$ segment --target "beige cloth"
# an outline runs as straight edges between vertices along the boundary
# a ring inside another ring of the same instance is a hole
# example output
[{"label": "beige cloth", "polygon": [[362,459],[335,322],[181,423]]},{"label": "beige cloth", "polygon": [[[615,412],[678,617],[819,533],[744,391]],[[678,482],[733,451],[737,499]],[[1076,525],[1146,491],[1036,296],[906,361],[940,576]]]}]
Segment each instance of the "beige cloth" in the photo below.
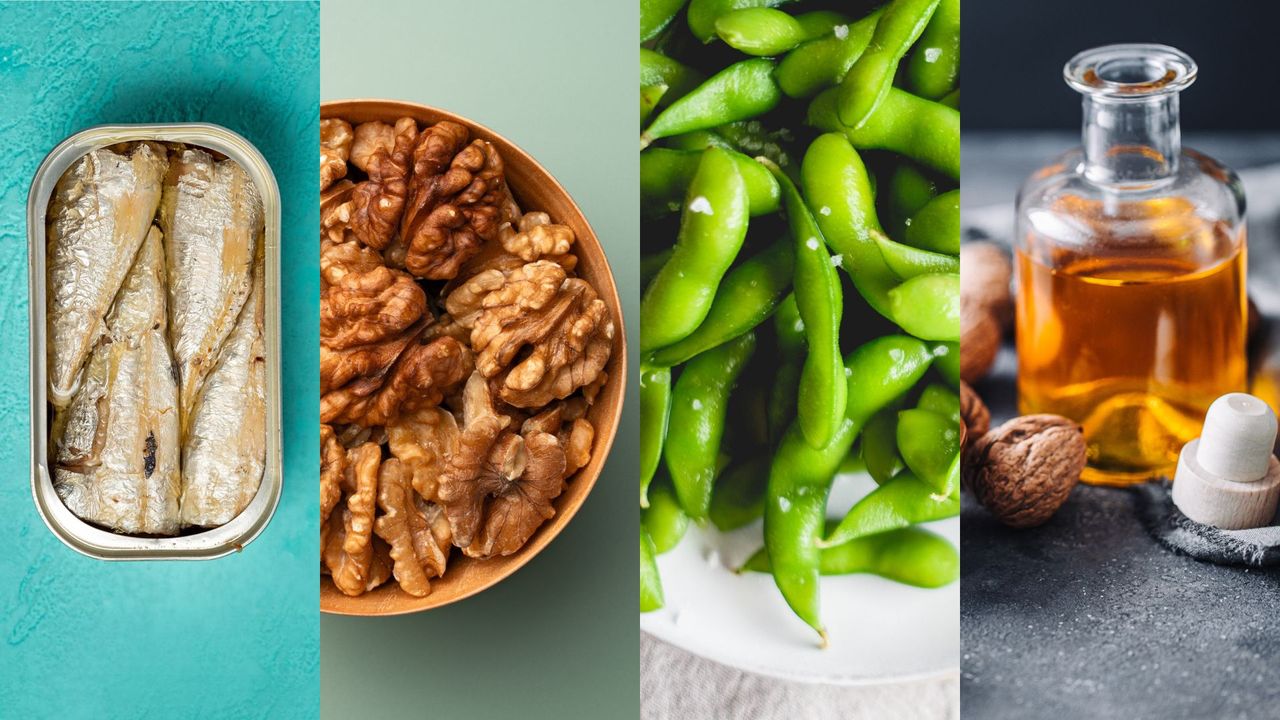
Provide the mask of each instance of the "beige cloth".
[{"label": "beige cloth", "polygon": [[788,682],[751,674],[700,658],[641,632],[641,720],[953,720],[959,717],[959,683],[957,678],[863,687],[841,687]]}]

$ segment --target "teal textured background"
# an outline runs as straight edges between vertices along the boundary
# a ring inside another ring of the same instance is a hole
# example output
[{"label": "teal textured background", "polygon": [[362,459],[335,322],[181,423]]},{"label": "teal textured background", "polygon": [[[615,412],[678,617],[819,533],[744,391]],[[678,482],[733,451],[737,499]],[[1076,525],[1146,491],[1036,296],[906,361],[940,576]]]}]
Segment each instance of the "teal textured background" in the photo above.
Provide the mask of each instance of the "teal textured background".
[{"label": "teal textured background", "polygon": [[[237,3],[0,3],[0,143],[5,160],[0,179],[0,465],[0,508],[4,515],[0,560],[0,716],[28,718],[310,718],[318,716],[317,467],[317,228],[318,6],[314,3],[245,4]],[[283,196],[284,436],[286,479],[279,509],[266,531],[240,554],[209,562],[107,563],[85,558],[61,544],[43,525],[31,501],[28,450],[28,371],[25,207],[29,183],[43,156],[65,137],[94,123],[206,121],[224,125],[244,135],[263,152],[276,174]]]},{"label": "teal textured background", "polygon": [[[637,527],[638,457],[637,389],[634,371],[629,382],[626,411],[605,470],[579,514],[543,552],[510,578],[471,599],[422,614],[389,618],[322,617],[321,697],[323,718],[396,717],[483,718],[636,718],[639,712]],[[583,210],[609,255],[626,317],[632,370],[638,366],[639,234],[636,79],[638,6],[634,1],[564,0],[555,3],[494,0],[448,3],[405,0],[368,0],[357,3],[322,3],[321,91],[323,99],[380,98],[414,101],[452,111],[492,128],[530,153],[563,184]]]}]

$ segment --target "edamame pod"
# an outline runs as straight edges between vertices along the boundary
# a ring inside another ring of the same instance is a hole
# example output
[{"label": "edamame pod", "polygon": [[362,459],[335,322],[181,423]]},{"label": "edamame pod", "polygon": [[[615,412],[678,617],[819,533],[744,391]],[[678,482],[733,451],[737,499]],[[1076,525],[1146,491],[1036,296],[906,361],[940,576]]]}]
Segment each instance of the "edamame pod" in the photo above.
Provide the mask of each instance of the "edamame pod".
[{"label": "edamame pod", "polygon": [[[944,538],[921,528],[905,528],[853,540],[843,544],[821,550],[819,565],[820,575],[825,576],[870,573],[898,582],[924,588],[944,587],[959,578],[960,556],[954,546]],[[749,558],[740,571],[771,572],[771,564],[766,550],[762,548]]]},{"label": "edamame pod", "polygon": [[728,532],[743,526],[761,517],[763,513],[765,488],[767,484],[770,464],[767,457],[753,457],[746,461],[730,466],[715,484],[708,517],[721,532]]},{"label": "edamame pod", "polygon": [[774,325],[779,353],[779,365],[775,381],[770,388],[769,416],[768,421],[770,440],[776,443],[795,418],[798,384],[805,353],[805,331],[793,293],[785,297],[778,307],[774,316]]},{"label": "edamame pod", "polygon": [[960,171],[960,115],[958,111],[938,103],[923,99],[891,86],[883,100],[860,128],[854,129],[842,124],[836,114],[836,89],[822,92],[811,102],[808,113],[808,123],[827,132],[844,132],[853,145],[861,149],[881,149],[899,153],[958,180]]},{"label": "edamame pod", "polygon": [[764,161],[781,186],[793,242],[794,258],[794,295],[805,329],[808,351],[801,373],[798,391],[797,418],[806,441],[814,448],[826,447],[844,419],[847,388],[839,342],[843,303],[840,281],[821,232],[792,181],[773,163]]},{"label": "edamame pod", "polygon": [[[703,152],[651,147],[641,153],[640,170],[641,200],[645,213],[652,217],[659,217],[679,210],[698,167]],[[729,150],[730,155],[734,160],[746,186],[750,213],[753,217],[776,212],[780,206],[780,189],[772,175],[756,161],[738,152]]]},{"label": "edamame pod", "polygon": [[641,613],[654,611],[662,608],[664,604],[664,595],[660,577],[656,563],[656,553],[653,541],[648,534],[642,527],[640,531],[639,594],[639,604]]},{"label": "edamame pod", "polygon": [[891,479],[905,467],[898,452],[897,437],[898,413],[901,407],[889,405],[874,415],[868,422],[861,436],[861,452],[868,473],[879,486]]},{"label": "edamame pod", "polygon": [[960,0],[941,0],[928,24],[921,35],[907,69],[907,77],[914,92],[929,99],[939,99],[953,90],[958,79],[960,56]]},{"label": "edamame pod", "polygon": [[904,280],[928,273],[960,273],[960,264],[958,256],[934,252],[895,242],[882,233],[874,233],[873,236],[887,265],[900,278]]},{"label": "edamame pod", "polygon": [[923,32],[938,5],[939,0],[893,0],[884,9],[867,50],[854,64],[841,82],[838,104],[839,118],[844,125],[857,129],[863,126],[885,98],[892,84],[900,61]]},{"label": "edamame pod", "polygon": [[788,53],[779,64],[774,76],[781,90],[791,98],[809,97],[838,84],[857,60],[865,51],[874,33],[880,14],[878,10],[853,23],[834,26],[831,35],[810,40]]},{"label": "edamame pod", "polygon": [[958,341],[948,343],[940,343],[934,346],[933,351],[936,359],[934,364],[938,371],[952,387],[958,388],[960,384],[960,350]]},{"label": "edamame pod", "polygon": [[909,471],[905,471],[859,500],[826,539],[817,543],[821,548],[836,546],[857,538],[954,516],[959,513],[960,504],[958,490],[948,495],[938,495],[930,485],[917,478]]},{"label": "edamame pod", "polygon": [[749,332],[742,336],[697,356],[685,366],[675,384],[664,454],[665,463],[681,505],[691,518],[702,521],[707,515],[717,468],[717,461],[724,433],[725,418],[730,392],[755,347],[755,335]]},{"label": "edamame pod", "polygon": [[641,427],[640,440],[641,470],[640,507],[648,506],[648,489],[660,463],[664,441],[667,433],[671,403],[671,373],[668,367],[655,367],[642,363],[640,374],[640,417]]},{"label": "edamame pod", "polygon": [[823,532],[826,502],[832,480],[862,427],[873,414],[911,388],[926,371],[933,357],[928,347],[918,339],[892,334],[872,340],[850,353],[845,362],[849,385],[845,419],[827,447],[815,449],[805,441],[798,426],[794,423],[784,436],[773,458],[766,493],[764,524],[765,544],[772,562],[775,583],[794,612],[820,635],[822,644],[826,644],[826,632],[820,620],[818,584],[819,568],[819,535]]},{"label": "edamame pod", "polygon": [[640,0],[640,41],[645,42],[658,35],[677,16],[687,0]]},{"label": "edamame pod", "polygon": [[717,35],[731,47],[748,55],[763,56],[777,55],[793,48],[805,39],[804,28],[796,18],[780,10],[762,7],[737,10],[725,14],[716,19],[714,26]]},{"label": "edamame pod", "polygon": [[890,176],[886,195],[887,219],[885,226],[892,237],[905,238],[912,218],[939,193],[935,182],[918,169],[915,165],[905,162],[898,165]]},{"label": "edamame pod", "polygon": [[959,310],[959,273],[941,273],[920,275],[907,280],[889,291],[890,317],[909,333],[926,340],[958,341],[960,333]]},{"label": "edamame pod", "polygon": [[656,86],[667,86],[667,91],[658,105],[668,104],[683,96],[706,80],[705,76],[680,62],[658,52],[641,47],[640,52],[640,88]]},{"label": "edamame pod", "polygon": [[695,37],[704,43],[710,42],[715,36],[715,22],[720,16],[738,9],[765,7],[774,7],[784,4],[788,0],[691,0],[688,12],[688,21],[689,27]]},{"label": "edamame pod", "polygon": [[788,292],[792,282],[793,252],[790,242],[779,240],[763,251],[741,263],[727,274],[717,290],[715,298],[705,319],[694,332],[677,343],[657,350],[650,356],[649,363],[659,366],[674,366],[685,362],[699,354],[724,343],[756,327],[771,315]]},{"label": "edamame pod", "polygon": [[951,460],[959,450],[959,426],[957,422],[928,410],[916,408],[899,412],[896,433],[897,446],[904,462],[914,475],[931,486],[934,492],[945,495],[951,492],[949,473]]},{"label": "edamame pod", "polygon": [[641,521],[645,530],[653,541],[655,554],[661,555],[676,547],[687,531],[690,519],[681,507],[670,484],[664,480],[653,485],[649,494],[649,506],[642,511]]},{"label": "edamame pod", "polygon": [[931,383],[921,393],[917,405],[919,409],[931,411],[958,424],[961,419],[961,406],[959,396],[956,392],[949,388],[937,383]]},{"label": "edamame pod", "polygon": [[782,94],[772,76],[775,63],[763,57],[739,62],[721,71],[662,111],[642,134],[640,145],[642,150],[656,139],[693,131],[710,128],[758,116],[772,110],[779,102]]},{"label": "edamame pod", "polygon": [[729,153],[719,148],[709,148],[704,152],[689,189],[676,244],[671,258],[646,289],[641,306],[641,353],[647,353],[687,337],[705,319],[721,280],[740,250],[747,230],[749,200],[744,181]]},{"label": "edamame pod", "polygon": [[953,255],[958,255],[960,248],[960,190],[954,190],[935,197],[922,207],[912,218],[906,229],[905,241],[909,245],[926,250]]}]

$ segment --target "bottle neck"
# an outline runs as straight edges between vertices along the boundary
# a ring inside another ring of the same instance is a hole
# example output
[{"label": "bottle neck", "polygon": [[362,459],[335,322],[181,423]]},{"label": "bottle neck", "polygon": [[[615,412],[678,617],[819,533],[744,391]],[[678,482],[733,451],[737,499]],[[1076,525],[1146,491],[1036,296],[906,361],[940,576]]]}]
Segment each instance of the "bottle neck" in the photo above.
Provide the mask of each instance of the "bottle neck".
[{"label": "bottle neck", "polygon": [[1179,96],[1176,91],[1137,100],[1117,101],[1085,95],[1084,100],[1083,142],[1085,161],[1084,174],[1093,182],[1106,185],[1152,183],[1172,176],[1177,173],[1181,145],[1179,115]]}]

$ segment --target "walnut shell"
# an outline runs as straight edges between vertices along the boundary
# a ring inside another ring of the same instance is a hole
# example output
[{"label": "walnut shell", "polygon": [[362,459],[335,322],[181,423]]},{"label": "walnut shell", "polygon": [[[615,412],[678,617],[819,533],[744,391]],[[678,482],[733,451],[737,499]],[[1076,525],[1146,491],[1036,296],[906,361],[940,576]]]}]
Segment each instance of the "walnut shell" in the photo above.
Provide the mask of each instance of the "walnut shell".
[{"label": "walnut shell", "polygon": [[962,380],[959,393],[961,418],[969,441],[974,442],[988,432],[990,428],[990,412],[981,398],[968,383]]},{"label": "walnut shell", "polygon": [[962,297],[961,304],[960,375],[965,382],[974,383],[986,376],[997,358],[1002,339],[1002,335],[999,324],[993,315],[971,301],[967,303]]},{"label": "walnut shell", "polygon": [[1014,418],[976,440],[965,457],[964,474],[966,483],[981,504],[1006,525],[1015,528],[1030,528],[1046,523],[1065,501],[1077,483],[1086,463],[1086,447],[1081,426],[1061,416],[1042,414]]},{"label": "walnut shell", "polygon": [[979,241],[966,243],[960,249],[962,303],[966,300],[994,316],[1001,330],[1006,330],[1013,324],[1014,303],[1010,288],[1012,267],[1006,252],[998,245],[991,242]]}]

